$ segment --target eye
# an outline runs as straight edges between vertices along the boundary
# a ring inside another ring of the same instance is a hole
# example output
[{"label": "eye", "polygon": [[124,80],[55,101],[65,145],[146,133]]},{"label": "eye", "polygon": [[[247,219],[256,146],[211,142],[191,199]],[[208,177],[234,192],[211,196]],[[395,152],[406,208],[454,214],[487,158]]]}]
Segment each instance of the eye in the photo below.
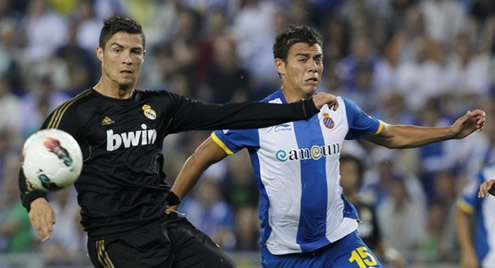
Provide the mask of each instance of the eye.
[{"label": "eye", "polygon": [[307,58],[300,58],[299,57],[298,62],[303,63],[307,62]]}]

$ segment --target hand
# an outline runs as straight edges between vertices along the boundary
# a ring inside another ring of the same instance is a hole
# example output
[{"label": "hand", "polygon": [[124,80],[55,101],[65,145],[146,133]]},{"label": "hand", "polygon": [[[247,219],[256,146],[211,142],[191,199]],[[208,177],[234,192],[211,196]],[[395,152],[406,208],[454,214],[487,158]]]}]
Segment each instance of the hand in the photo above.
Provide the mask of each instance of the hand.
[{"label": "hand", "polygon": [[495,180],[493,179],[490,180],[485,182],[480,185],[480,189],[478,195],[479,198],[483,198],[489,195],[489,194],[494,195],[495,195],[495,187],[492,186],[495,184]]},{"label": "hand", "polygon": [[169,207],[165,210],[165,214],[170,214],[172,212],[177,212],[178,206],[179,205],[174,205]]},{"label": "hand", "polygon": [[318,109],[321,109],[323,105],[328,104],[328,105],[331,109],[332,107],[334,111],[337,110],[338,106],[338,101],[336,96],[332,94],[321,92],[314,96],[313,97],[313,101],[315,105]]},{"label": "hand", "polygon": [[457,139],[461,139],[476,131],[482,131],[485,126],[486,114],[484,111],[477,109],[473,111],[467,111],[466,114],[460,117],[456,120],[452,126],[454,133],[453,138]]},{"label": "hand", "polygon": [[48,202],[45,198],[38,198],[31,202],[31,204],[29,213],[29,217],[32,225],[38,235],[42,241],[48,240],[53,231],[53,226],[55,223],[55,219],[56,215],[52,208]]}]

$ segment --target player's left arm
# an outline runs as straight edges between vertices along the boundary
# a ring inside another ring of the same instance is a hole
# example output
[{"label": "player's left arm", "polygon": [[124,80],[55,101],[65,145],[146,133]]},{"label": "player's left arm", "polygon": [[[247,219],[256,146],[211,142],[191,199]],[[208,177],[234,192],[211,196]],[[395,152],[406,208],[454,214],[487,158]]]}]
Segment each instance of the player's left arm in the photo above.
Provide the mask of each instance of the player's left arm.
[{"label": "player's left arm", "polygon": [[365,139],[376,144],[395,149],[404,148],[412,148],[421,146],[450,139],[461,139],[476,131],[480,131],[484,128],[486,117],[486,115],[484,111],[477,109],[473,111],[469,111],[458,119],[449,127],[423,127],[411,125],[394,125],[383,123],[383,128],[379,133],[365,137]]}]

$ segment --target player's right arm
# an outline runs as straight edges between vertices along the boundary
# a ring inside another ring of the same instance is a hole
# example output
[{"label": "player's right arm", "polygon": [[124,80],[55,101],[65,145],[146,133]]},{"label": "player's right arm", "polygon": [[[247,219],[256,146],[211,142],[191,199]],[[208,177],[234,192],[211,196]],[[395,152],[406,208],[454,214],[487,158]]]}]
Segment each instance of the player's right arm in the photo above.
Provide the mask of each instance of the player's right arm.
[{"label": "player's right arm", "polygon": [[[19,174],[19,185],[21,202],[28,212],[31,223],[34,229],[41,240],[44,241],[48,240],[53,231],[53,225],[55,224],[56,216],[47,199],[47,195],[45,192],[35,189],[31,183],[26,178],[21,167]],[[76,109],[72,109],[75,102],[89,93],[84,92],[79,95],[62,104],[47,117],[41,127],[41,129],[53,128],[62,129],[75,137],[75,134],[79,125],[79,117]]]},{"label": "player's right arm", "polygon": [[[29,218],[34,229],[41,240],[44,241],[48,240],[53,231],[53,226],[56,217],[54,211],[48,201],[46,192],[35,189],[25,176],[22,167],[19,172],[19,185],[21,202],[27,210],[29,214]],[[53,112],[45,121],[41,129],[45,129],[53,116]]]},{"label": "player's right arm", "polygon": [[[182,200],[187,193],[194,187],[201,175],[209,166],[223,159],[227,156],[227,153],[218,146],[210,137],[204,141],[186,161],[179,173],[172,187],[171,191],[174,193]],[[175,210],[178,206],[173,206],[168,210]]]},{"label": "player's right arm", "polygon": [[19,185],[21,201],[23,205],[28,211],[31,224],[39,237],[43,241],[48,240],[53,231],[53,225],[55,222],[55,213],[50,205],[47,200],[46,193],[42,191],[35,189],[32,185],[26,178],[24,174],[22,167],[19,173]]}]

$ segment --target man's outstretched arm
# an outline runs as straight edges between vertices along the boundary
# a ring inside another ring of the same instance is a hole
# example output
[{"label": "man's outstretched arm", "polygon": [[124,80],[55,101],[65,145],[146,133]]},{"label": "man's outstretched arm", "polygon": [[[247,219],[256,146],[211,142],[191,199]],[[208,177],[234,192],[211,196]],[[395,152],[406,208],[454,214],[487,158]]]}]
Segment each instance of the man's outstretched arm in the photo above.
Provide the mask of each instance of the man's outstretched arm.
[{"label": "man's outstretched arm", "polygon": [[[202,173],[210,166],[226,157],[227,155],[210,137],[204,141],[186,161],[180,171],[172,187],[171,191],[182,200],[187,193],[192,189],[199,179]],[[177,205],[169,208],[167,211],[172,210],[176,210]]]},{"label": "man's outstretched arm", "polygon": [[321,92],[308,99],[286,104],[282,104],[255,102],[246,102],[222,104],[210,104],[198,102],[172,93],[169,94],[173,104],[173,117],[167,127],[167,133],[175,133],[184,131],[197,130],[234,129],[240,129],[259,128],[271,126],[291,121],[302,120],[308,119],[317,114],[322,107],[326,105],[334,110],[338,108],[338,100],[336,96],[328,93]]},{"label": "man's outstretched arm", "polygon": [[485,111],[478,110],[469,111],[464,115],[457,119],[454,124],[448,127],[422,127],[411,125],[392,125],[384,124],[382,131],[375,135],[366,136],[366,140],[367,140],[376,144],[395,149],[404,148],[412,148],[421,146],[450,139],[461,139],[476,131],[480,131],[484,128],[486,117]]}]

